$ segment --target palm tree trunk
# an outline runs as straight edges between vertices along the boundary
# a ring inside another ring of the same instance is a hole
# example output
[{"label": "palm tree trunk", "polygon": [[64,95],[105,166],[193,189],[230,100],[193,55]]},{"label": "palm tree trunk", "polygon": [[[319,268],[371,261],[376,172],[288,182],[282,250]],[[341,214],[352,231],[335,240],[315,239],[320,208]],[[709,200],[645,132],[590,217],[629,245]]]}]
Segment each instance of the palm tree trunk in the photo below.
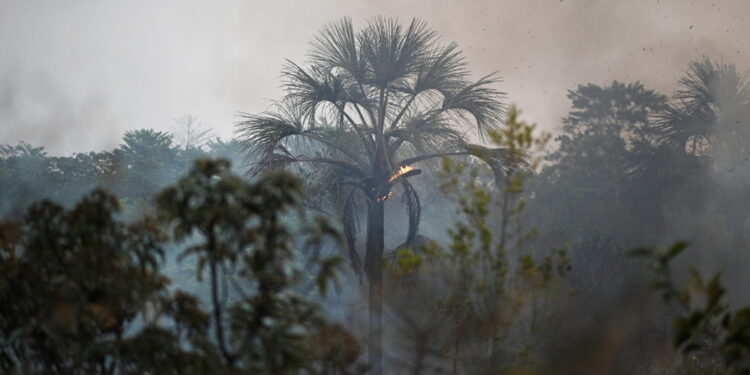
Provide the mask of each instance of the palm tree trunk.
[{"label": "palm tree trunk", "polygon": [[380,375],[383,369],[382,326],[383,286],[383,263],[382,265],[384,246],[384,203],[369,201],[368,206],[366,257],[365,265],[369,284],[369,330],[368,339],[369,361],[372,375]]}]

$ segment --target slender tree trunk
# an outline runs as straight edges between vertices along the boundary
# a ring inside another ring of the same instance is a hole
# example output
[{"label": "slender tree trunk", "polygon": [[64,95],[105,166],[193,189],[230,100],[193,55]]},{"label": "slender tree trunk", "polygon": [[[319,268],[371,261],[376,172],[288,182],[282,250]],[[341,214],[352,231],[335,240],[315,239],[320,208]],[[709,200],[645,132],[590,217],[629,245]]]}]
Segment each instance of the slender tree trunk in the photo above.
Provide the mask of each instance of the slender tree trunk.
[{"label": "slender tree trunk", "polygon": [[217,266],[215,260],[211,259],[209,263],[211,282],[211,294],[213,306],[213,311],[215,323],[215,333],[218,346],[222,355],[227,362],[228,365],[231,365],[231,358],[225,344],[222,320],[222,306],[218,294],[218,285]]},{"label": "slender tree trunk", "polygon": [[376,375],[382,374],[383,368],[382,316],[383,296],[383,267],[384,235],[384,202],[370,202],[368,204],[366,259],[365,265],[369,284],[369,335],[368,339],[369,361],[371,368],[371,374]]},{"label": "slender tree trunk", "polygon": [[218,285],[219,281],[217,272],[218,262],[215,255],[216,249],[217,251],[216,241],[213,233],[208,233],[209,260],[209,266],[211,281],[211,295],[213,307],[213,312],[215,323],[215,333],[220,352],[229,367],[233,366],[233,358],[226,346],[225,337],[222,320],[223,316],[222,309],[222,305],[219,299]]}]

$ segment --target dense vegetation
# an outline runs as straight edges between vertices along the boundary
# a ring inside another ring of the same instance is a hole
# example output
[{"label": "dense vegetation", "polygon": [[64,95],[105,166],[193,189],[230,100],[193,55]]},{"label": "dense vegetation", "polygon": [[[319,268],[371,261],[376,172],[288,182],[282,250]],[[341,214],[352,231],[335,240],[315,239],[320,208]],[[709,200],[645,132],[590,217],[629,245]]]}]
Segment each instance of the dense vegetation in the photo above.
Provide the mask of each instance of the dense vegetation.
[{"label": "dense vegetation", "polygon": [[567,93],[572,105],[554,138],[522,120],[519,109],[507,105],[492,76],[473,81],[456,44],[444,44],[420,21],[405,25],[379,17],[357,32],[348,20],[328,25],[314,41],[309,65],[289,64],[284,71],[286,95],[270,113],[244,115],[235,141],[206,140],[207,132],[188,129],[177,135],[145,129],[129,131],[116,150],[50,157],[40,145],[0,145],[0,299],[0,369],[10,374],[285,374],[289,373],[458,374],[736,374],[750,369],[750,300],[744,292],[750,183],[750,92],[745,73],[708,57],[689,63],[673,94],[658,93],[640,82],[580,85]]}]

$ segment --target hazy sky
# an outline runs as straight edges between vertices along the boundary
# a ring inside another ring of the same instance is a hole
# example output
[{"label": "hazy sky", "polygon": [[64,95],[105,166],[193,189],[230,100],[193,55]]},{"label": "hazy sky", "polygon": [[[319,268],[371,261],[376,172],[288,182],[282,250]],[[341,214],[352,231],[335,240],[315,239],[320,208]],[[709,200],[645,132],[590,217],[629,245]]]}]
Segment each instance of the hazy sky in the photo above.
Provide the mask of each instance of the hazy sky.
[{"label": "hazy sky", "polygon": [[325,23],[350,15],[357,25],[374,15],[422,18],[447,41],[458,41],[477,76],[496,71],[505,79],[498,87],[508,93],[509,101],[520,105],[527,118],[552,131],[568,109],[567,90],[583,83],[607,84],[613,80],[642,82],[667,94],[690,61],[706,54],[744,69],[750,68],[750,0],[671,0],[524,0],[464,1],[424,0],[228,1],[0,0],[0,145],[21,140],[46,146],[52,154],[113,148],[126,130],[140,127],[173,130],[175,117],[192,113],[224,136],[231,136],[238,111],[257,112],[268,108],[269,100],[280,97],[279,72],[285,58],[303,62],[311,38]]}]

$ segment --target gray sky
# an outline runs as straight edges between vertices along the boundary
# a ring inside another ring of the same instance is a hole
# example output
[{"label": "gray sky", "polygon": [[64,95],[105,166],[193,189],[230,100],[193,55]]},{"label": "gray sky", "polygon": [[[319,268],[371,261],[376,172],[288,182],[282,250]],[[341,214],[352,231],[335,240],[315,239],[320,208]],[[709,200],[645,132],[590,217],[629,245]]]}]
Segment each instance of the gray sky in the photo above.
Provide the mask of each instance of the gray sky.
[{"label": "gray sky", "polygon": [[308,43],[322,25],[344,16],[351,16],[357,25],[373,15],[397,16],[403,20],[421,17],[447,41],[457,41],[477,76],[496,71],[505,79],[499,88],[509,93],[509,101],[519,104],[528,118],[553,131],[568,108],[567,90],[586,82],[637,81],[668,94],[690,61],[706,54],[744,70],[750,68],[750,0],[707,0],[522,0],[468,1],[424,0],[361,0],[288,1],[278,0],[214,1],[0,0],[0,144],[22,141],[44,145],[53,154],[106,149],[116,146],[125,130],[142,127],[173,130],[174,118],[191,113],[224,136],[231,136],[238,111],[257,112],[268,108],[269,100],[280,97],[279,72],[285,58],[303,62]]}]

